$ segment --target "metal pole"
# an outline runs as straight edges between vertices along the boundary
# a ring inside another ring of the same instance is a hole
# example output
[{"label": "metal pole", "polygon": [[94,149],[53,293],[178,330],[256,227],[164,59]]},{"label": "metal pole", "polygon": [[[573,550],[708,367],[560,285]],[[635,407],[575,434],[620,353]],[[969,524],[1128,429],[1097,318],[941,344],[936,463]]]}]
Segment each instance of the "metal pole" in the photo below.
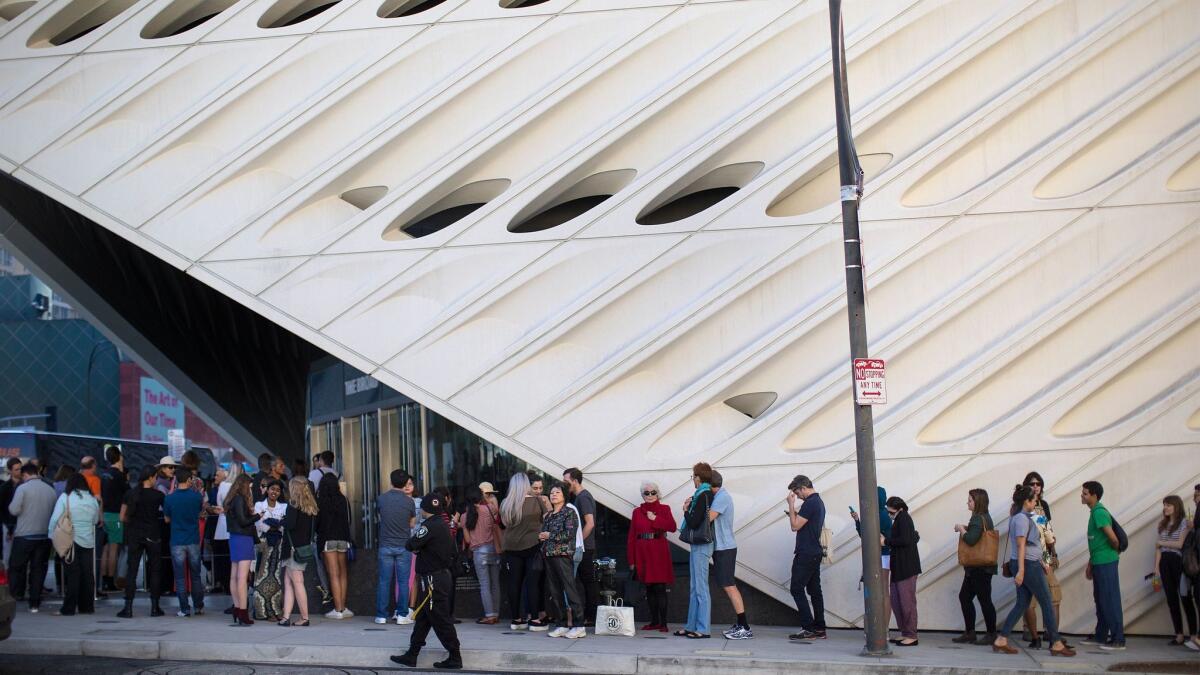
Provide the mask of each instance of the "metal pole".
[{"label": "metal pole", "polygon": [[[850,119],[840,0],[830,0],[830,13],[833,77],[840,177],[840,195],[842,214],[849,331],[851,359],[868,357],[862,251],[860,239],[858,211],[862,190],[862,170],[855,151]],[[885,614],[884,594],[889,591],[883,587],[879,513],[874,447],[872,410],[870,405],[857,405],[852,388],[851,400],[854,410],[862,541],[862,563],[865,592],[864,596],[866,639],[863,655],[876,656],[892,654],[887,641],[888,618]]]}]

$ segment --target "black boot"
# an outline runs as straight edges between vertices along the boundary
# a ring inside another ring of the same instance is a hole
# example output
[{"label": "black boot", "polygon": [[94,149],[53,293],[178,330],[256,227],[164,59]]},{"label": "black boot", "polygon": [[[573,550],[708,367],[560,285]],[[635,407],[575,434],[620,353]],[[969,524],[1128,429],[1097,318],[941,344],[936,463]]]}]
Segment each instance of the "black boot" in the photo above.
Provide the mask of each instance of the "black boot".
[{"label": "black boot", "polygon": [[152,597],[151,600],[152,608],[150,614],[151,617],[159,617],[165,615],[164,611],[160,607],[160,599],[157,597]]},{"label": "black boot", "polygon": [[390,657],[390,660],[401,665],[411,667],[416,667],[419,651],[410,647],[410,649],[402,655],[396,656],[394,655]]},{"label": "black boot", "polygon": [[440,669],[462,669],[463,665],[461,654],[459,649],[448,650],[447,658],[445,660],[433,663],[434,667]]},{"label": "black boot", "polygon": [[977,636],[974,631],[968,631],[963,633],[959,636],[952,639],[952,642],[958,644],[972,644],[976,642]]},{"label": "black boot", "polygon": [[133,614],[132,611],[133,601],[127,598],[124,603],[124,608],[115,615],[119,618],[132,618]]},{"label": "black boot", "polygon": [[975,645],[982,646],[988,646],[992,645],[995,641],[997,637],[995,633],[986,633],[979,638],[975,643]]}]

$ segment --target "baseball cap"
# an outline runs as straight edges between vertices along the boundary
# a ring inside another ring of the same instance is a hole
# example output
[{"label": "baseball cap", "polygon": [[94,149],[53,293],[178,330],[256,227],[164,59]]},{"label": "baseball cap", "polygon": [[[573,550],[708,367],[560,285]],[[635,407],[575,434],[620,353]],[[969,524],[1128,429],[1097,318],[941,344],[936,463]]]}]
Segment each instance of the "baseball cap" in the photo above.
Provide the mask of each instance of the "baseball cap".
[{"label": "baseball cap", "polygon": [[421,500],[421,510],[431,515],[436,515],[442,513],[444,507],[441,496],[432,495],[428,495]]}]

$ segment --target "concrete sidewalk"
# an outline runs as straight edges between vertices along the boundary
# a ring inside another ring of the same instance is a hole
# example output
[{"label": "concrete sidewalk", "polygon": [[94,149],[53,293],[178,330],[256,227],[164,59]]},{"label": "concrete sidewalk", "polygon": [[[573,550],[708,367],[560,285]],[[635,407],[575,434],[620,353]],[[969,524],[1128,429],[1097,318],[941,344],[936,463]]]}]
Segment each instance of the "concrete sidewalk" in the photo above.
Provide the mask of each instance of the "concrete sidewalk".
[{"label": "concrete sidewalk", "polygon": [[[788,642],[786,628],[757,628],[753,640],[728,641],[718,636],[707,640],[690,640],[657,633],[628,638],[590,636],[579,640],[553,639],[542,633],[509,631],[506,626],[479,626],[467,621],[458,626],[466,667],[471,670],[604,673],[703,674],[816,672],[907,673],[979,673],[1104,672],[1116,664],[1140,662],[1182,662],[1185,669],[1172,672],[1200,672],[1200,653],[1166,645],[1166,638],[1131,638],[1127,652],[1113,653],[1080,646],[1078,658],[1052,658],[1047,650],[1010,656],[995,654],[985,647],[964,647],[950,643],[951,634],[923,634],[919,648],[899,649],[894,657],[884,659],[859,657],[863,635],[857,631],[832,631],[828,640],[805,644]],[[370,668],[394,668],[388,657],[406,649],[411,627],[374,624],[371,616],[339,621],[314,618],[312,628],[282,627],[261,622],[246,628],[231,627],[227,616],[219,612],[191,618],[147,618],[148,603],[140,601],[135,619],[117,620],[111,607],[100,607],[98,615],[61,617],[49,613],[30,614],[22,603],[9,640],[0,643],[0,652],[12,654],[46,654],[193,661],[226,661]],[[420,660],[423,668],[443,657],[444,652],[432,634]]]}]

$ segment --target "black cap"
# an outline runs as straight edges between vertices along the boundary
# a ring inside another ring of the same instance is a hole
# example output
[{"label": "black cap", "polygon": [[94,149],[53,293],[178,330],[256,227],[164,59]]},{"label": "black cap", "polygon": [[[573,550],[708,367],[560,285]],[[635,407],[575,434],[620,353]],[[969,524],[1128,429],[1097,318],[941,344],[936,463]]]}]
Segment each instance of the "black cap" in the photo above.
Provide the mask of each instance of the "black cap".
[{"label": "black cap", "polygon": [[807,476],[800,474],[795,476],[789,484],[788,490],[795,490],[801,488],[812,488],[813,486],[811,481]]},{"label": "black cap", "polygon": [[422,499],[421,510],[431,515],[436,515],[443,512],[444,506],[441,497],[434,495],[429,495]]}]

